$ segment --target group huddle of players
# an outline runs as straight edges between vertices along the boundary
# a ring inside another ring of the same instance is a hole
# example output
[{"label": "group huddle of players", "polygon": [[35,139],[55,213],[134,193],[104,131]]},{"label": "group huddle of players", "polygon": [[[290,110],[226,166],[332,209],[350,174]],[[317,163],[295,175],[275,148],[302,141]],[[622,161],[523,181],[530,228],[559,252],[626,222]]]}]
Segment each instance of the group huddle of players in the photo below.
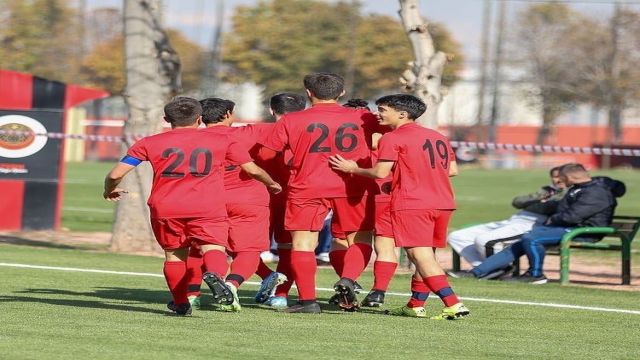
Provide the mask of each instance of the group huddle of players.
[{"label": "group huddle of players", "polygon": [[[331,232],[333,239],[330,261],[340,279],[333,285],[336,293],[329,301],[346,311],[355,311],[361,306],[377,307],[383,304],[386,291],[397,267],[396,247],[404,247],[416,270],[411,282],[411,297],[406,306],[385,311],[391,315],[427,317],[424,303],[431,292],[440,297],[445,307],[434,319],[459,319],[469,314],[469,310],[458,300],[435,256],[435,249],[446,246],[447,225],[456,206],[449,178],[457,174],[455,157],[447,139],[436,131],[422,127],[414,122],[426,111],[426,105],[415,96],[402,94],[384,96],[376,101],[376,115],[369,111],[365,101],[352,100],[341,106],[337,100],[344,95],[344,79],[331,73],[313,73],[303,78],[307,97],[291,93],[278,94],[271,98],[270,109],[277,122],[232,127],[235,103],[219,98],[195,99],[179,96],[164,107],[165,118],[172,130],[138,140],[106,177],[104,198],[118,202],[126,191],[118,187],[124,176],[142,162],[149,161],[153,169],[153,186],[148,201],[151,225],[156,239],[165,252],[164,274],[173,299],[167,307],[178,315],[189,315],[200,300],[200,286],[203,280],[211,290],[215,308],[224,311],[240,311],[237,289],[256,272],[263,280],[255,301],[291,313],[321,313],[316,296],[317,263],[314,252],[325,217],[332,210]],[[368,264],[372,254],[372,241],[376,252],[373,287],[361,303],[356,298],[357,280]],[[269,249],[272,237],[278,243],[279,262],[274,272],[260,260],[260,253]],[[290,306],[287,299],[293,282],[297,287],[298,301]],[[312,106],[305,109],[308,98]]]}]

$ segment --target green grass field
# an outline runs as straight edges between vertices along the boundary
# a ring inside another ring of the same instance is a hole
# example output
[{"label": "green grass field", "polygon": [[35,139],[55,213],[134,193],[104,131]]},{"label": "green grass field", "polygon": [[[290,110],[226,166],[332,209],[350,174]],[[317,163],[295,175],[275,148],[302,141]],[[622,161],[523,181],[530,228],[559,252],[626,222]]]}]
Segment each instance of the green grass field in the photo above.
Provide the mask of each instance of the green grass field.
[{"label": "green grass field", "polygon": [[[257,286],[247,283],[240,292],[243,311],[239,313],[222,313],[207,309],[194,311],[194,317],[182,318],[168,315],[165,304],[169,299],[165,284],[160,274],[163,259],[63,249],[0,244],[0,354],[2,359],[67,359],[71,358],[104,359],[221,359],[234,358],[261,359],[341,359],[427,358],[433,356],[443,359],[516,358],[585,358],[632,359],[640,357],[637,336],[640,330],[640,304],[636,293],[597,290],[551,284],[545,286],[455,279],[453,285],[473,313],[469,318],[459,321],[439,321],[388,316],[379,309],[353,313],[343,313],[326,306],[322,315],[285,314],[254,306],[252,297]],[[13,263],[158,274],[141,276],[9,267],[4,263]],[[629,310],[636,313],[624,313],[493,302],[488,300],[507,300]],[[407,292],[408,275],[399,275],[392,282],[391,291]],[[336,276],[329,270],[320,270],[318,286],[330,287]],[[402,305],[407,297],[389,295],[385,308]],[[428,304],[429,313],[436,314],[443,305],[432,295]],[[365,287],[372,285],[369,272],[361,280]],[[322,290],[318,295],[324,302],[332,293]]]},{"label": "green grass field", "polygon": [[[323,315],[283,314],[252,304],[256,284],[245,284],[240,292],[243,311],[237,314],[221,313],[208,308],[197,310],[189,319],[169,316],[165,306],[170,297],[161,274],[161,258],[121,255],[57,245],[40,246],[0,244],[0,359],[58,359],[79,358],[102,359],[176,359],[224,359],[228,358],[295,359],[303,358],[332,359],[439,358],[443,359],[516,358],[577,358],[640,359],[637,335],[640,331],[640,306],[637,293],[590,289],[575,286],[561,287],[555,283],[539,286],[524,284],[453,279],[453,286],[473,313],[469,318],[461,321],[438,321],[387,316],[379,309],[345,314],[327,305]],[[454,181],[459,207],[451,226],[505,218],[511,214],[510,201],[514,195],[528,192],[546,182],[545,171],[496,171],[465,169]],[[85,163],[69,165],[64,204],[63,226],[74,231],[110,231],[114,206],[101,200],[102,178],[112,164]],[[605,174],[625,181],[629,188],[618,209],[618,214],[640,214],[640,192],[633,185],[638,183],[640,172],[612,171]],[[387,296],[386,309],[406,303],[409,275],[399,275],[393,280],[390,291],[402,294]],[[8,266],[15,263],[41,266],[104,270],[144,274],[116,274]],[[319,272],[318,287],[330,288],[336,279],[333,271],[326,269]],[[428,312],[435,315],[443,305],[432,295],[428,304]],[[366,289],[372,285],[371,272],[366,272],[360,281]],[[615,253],[593,252],[593,256],[612,259]],[[324,303],[332,293],[320,290],[319,297]],[[637,250],[632,261],[640,261]]]},{"label": "green grass field", "polygon": [[[488,170],[463,168],[460,175],[453,179],[458,206],[451,224],[452,228],[456,228],[464,224],[491,221],[509,217],[514,211],[510,204],[514,196],[535,191],[541,186],[548,183],[547,171],[541,170]],[[103,179],[114,163],[70,163],[67,168],[67,176],[65,187],[64,207],[62,223],[65,228],[77,231],[111,231],[112,213],[114,206],[101,198]],[[640,183],[640,171],[624,170],[596,172],[593,175],[605,175],[624,181],[628,188],[627,194],[618,202],[617,214],[640,215],[640,188],[633,185]]]}]

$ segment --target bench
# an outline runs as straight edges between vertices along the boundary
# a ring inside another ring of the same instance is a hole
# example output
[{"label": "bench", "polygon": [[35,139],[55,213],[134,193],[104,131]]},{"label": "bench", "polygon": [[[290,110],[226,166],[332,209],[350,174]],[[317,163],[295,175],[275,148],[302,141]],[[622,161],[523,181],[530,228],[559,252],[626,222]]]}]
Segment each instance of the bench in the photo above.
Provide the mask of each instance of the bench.
[{"label": "bench", "polygon": [[[640,217],[618,215],[613,217],[611,225],[607,227],[584,227],[576,228],[564,235],[554,254],[552,247],[548,254],[552,254],[561,255],[560,278],[561,285],[565,285],[569,284],[569,269],[570,249],[604,250],[615,251],[620,251],[622,260],[621,269],[621,277],[623,285],[629,285],[631,278],[631,243],[640,228]],[[585,241],[579,237],[588,234],[601,234],[610,237],[618,238],[620,241],[619,245],[600,241],[593,242]],[[453,271],[460,271],[460,256],[453,250]],[[516,271],[513,273],[517,275],[519,271],[519,259],[515,264]]]}]

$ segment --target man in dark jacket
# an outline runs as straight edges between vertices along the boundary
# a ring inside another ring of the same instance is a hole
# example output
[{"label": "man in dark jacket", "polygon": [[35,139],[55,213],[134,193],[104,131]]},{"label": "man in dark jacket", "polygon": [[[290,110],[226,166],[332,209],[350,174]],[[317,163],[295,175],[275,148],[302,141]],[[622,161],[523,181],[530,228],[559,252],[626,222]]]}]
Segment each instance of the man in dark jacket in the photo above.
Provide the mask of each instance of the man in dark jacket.
[{"label": "man in dark jacket", "polygon": [[521,240],[500,252],[490,257],[480,265],[472,269],[470,273],[477,278],[487,278],[498,270],[507,267],[517,258],[526,254],[529,260],[530,266],[529,270],[521,276],[514,279],[535,284],[542,284],[547,282],[547,278],[542,274],[542,269],[546,247],[559,244],[563,236],[574,228],[588,226],[608,226],[611,221],[616,204],[611,185],[602,179],[593,179],[581,164],[566,164],[560,170],[560,177],[570,188],[559,204],[556,212],[542,225],[536,226],[529,232],[523,235]]}]

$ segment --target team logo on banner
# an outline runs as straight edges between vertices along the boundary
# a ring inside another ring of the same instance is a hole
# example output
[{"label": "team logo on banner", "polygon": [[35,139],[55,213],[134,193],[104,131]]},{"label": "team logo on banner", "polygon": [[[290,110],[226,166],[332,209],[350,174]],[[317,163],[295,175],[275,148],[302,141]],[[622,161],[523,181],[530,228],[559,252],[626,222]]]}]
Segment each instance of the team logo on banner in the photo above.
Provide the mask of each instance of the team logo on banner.
[{"label": "team logo on banner", "polygon": [[45,136],[35,136],[34,134],[47,132],[46,128],[38,121],[29,117],[21,115],[8,115],[4,116],[0,116],[0,130],[7,131],[11,133],[0,133],[0,157],[11,158],[20,158],[29,156],[34,154],[41,150],[46,145],[48,138]]}]

